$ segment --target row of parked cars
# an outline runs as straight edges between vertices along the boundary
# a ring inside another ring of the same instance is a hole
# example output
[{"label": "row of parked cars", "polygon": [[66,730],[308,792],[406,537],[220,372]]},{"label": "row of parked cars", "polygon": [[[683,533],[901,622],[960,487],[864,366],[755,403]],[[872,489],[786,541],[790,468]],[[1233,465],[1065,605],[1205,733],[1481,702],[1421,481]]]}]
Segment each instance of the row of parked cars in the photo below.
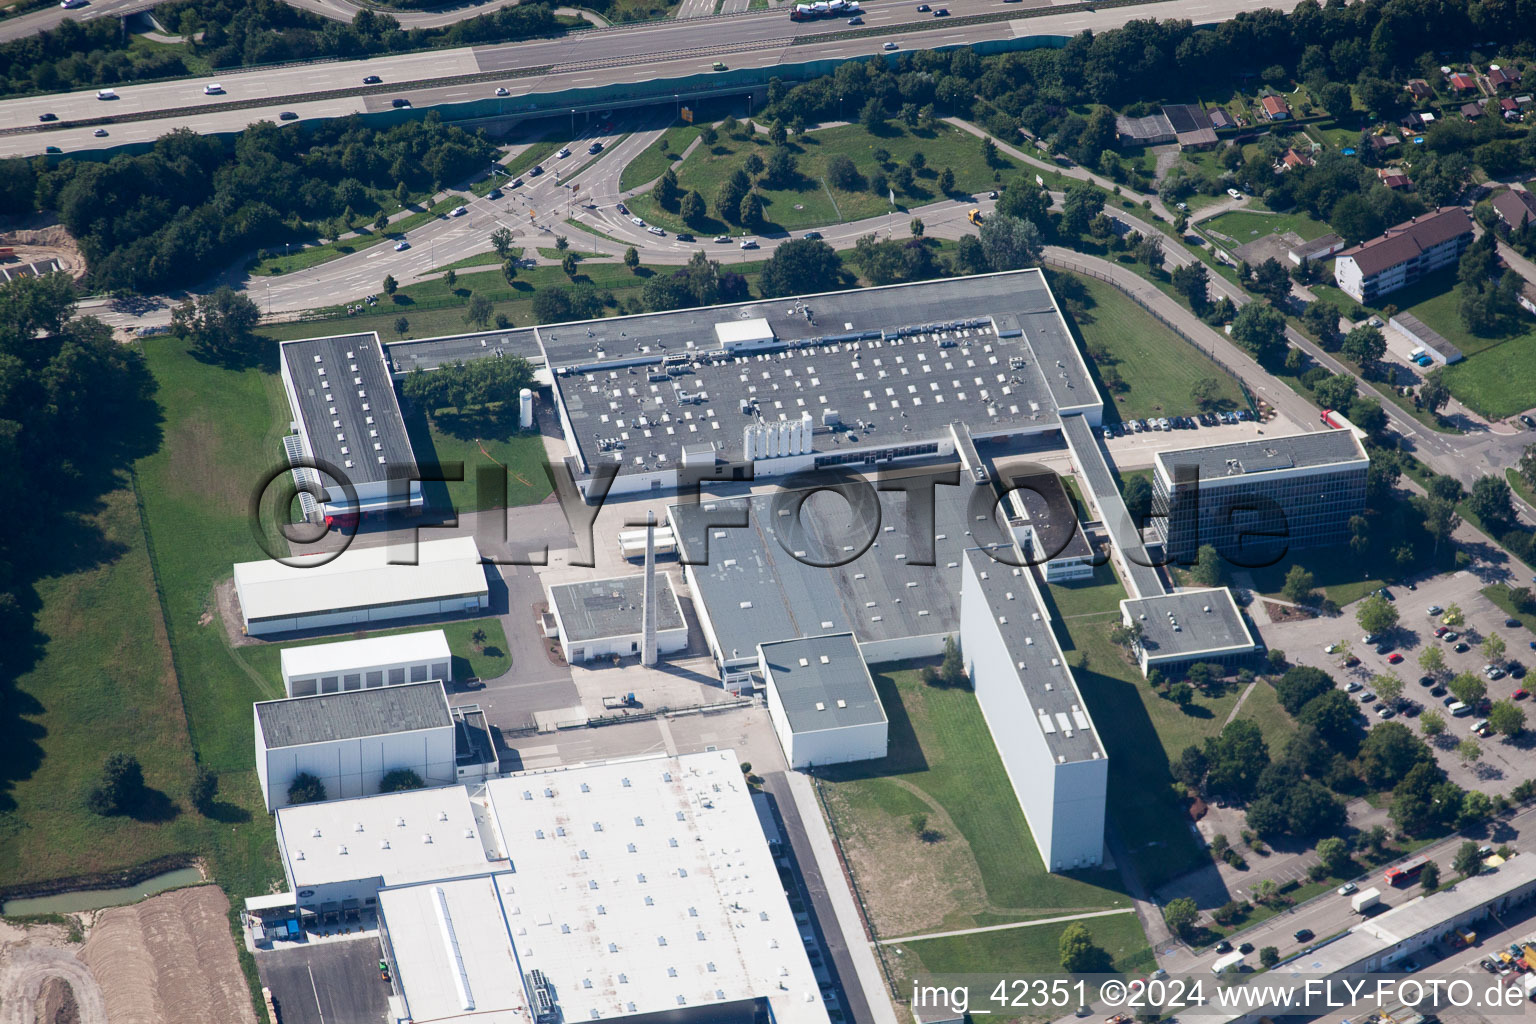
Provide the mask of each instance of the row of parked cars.
[{"label": "row of parked cars", "polygon": [[1254,418],[1250,412],[1242,410],[1216,413],[1203,413],[1196,416],[1180,416],[1129,420],[1121,423],[1108,424],[1103,427],[1103,436],[1107,439],[1140,432],[1192,429],[1202,426],[1214,426],[1248,421]]}]

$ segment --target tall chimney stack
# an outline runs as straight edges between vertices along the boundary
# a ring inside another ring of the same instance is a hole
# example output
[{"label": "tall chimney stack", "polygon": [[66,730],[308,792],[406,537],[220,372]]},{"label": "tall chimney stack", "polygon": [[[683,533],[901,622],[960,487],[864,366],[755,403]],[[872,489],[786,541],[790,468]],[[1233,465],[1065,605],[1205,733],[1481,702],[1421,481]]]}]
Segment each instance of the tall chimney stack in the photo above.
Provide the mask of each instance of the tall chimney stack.
[{"label": "tall chimney stack", "polygon": [[657,662],[657,603],[654,540],[655,521],[654,512],[647,512],[642,623],[642,640],[641,665],[653,668]]}]

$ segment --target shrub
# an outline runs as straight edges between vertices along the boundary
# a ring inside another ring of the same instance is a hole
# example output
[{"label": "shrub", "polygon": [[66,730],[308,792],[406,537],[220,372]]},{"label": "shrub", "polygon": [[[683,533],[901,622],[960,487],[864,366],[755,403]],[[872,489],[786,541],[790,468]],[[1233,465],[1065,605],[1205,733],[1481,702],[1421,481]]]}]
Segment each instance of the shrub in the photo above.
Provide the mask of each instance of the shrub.
[{"label": "shrub", "polygon": [[325,801],[327,797],[325,786],[316,776],[306,772],[300,772],[291,782],[288,791],[288,799],[291,804],[300,804]]},{"label": "shrub", "polygon": [[402,768],[387,772],[381,779],[379,791],[385,793],[413,790],[425,788],[425,783],[414,770]]}]

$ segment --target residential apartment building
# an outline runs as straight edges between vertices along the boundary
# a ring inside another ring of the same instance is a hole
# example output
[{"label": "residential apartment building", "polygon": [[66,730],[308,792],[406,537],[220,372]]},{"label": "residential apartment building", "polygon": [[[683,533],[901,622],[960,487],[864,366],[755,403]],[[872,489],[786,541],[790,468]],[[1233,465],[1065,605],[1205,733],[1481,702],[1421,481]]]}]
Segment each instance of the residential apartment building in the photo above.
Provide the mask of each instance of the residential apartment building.
[{"label": "residential apartment building", "polygon": [[1381,236],[1340,252],[1335,263],[1335,278],[1340,289],[1358,301],[1368,303],[1413,283],[1428,274],[1454,264],[1473,239],[1473,224],[1464,208],[1451,207],[1418,217],[1389,229]]},{"label": "residential apartment building", "polygon": [[1201,545],[1211,544],[1221,556],[1240,564],[1260,564],[1250,560],[1262,554],[1341,544],[1348,537],[1348,520],[1364,510],[1369,457],[1352,430],[1330,430],[1156,453],[1154,460],[1153,524],[1168,554],[1184,564],[1194,560]]}]

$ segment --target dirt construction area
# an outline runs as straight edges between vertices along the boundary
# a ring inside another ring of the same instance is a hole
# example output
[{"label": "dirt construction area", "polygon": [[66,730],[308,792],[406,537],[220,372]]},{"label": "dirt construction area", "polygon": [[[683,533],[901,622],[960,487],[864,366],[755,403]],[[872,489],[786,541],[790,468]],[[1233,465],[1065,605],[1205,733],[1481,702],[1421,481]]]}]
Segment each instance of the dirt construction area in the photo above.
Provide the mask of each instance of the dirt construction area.
[{"label": "dirt construction area", "polygon": [[228,900],[216,886],[200,886],[166,893],[133,905],[79,915],[87,935],[83,946],[70,944],[65,928],[57,926],[18,927],[0,924],[0,1024],[187,1024],[256,1024],[255,1012],[228,923]]}]

